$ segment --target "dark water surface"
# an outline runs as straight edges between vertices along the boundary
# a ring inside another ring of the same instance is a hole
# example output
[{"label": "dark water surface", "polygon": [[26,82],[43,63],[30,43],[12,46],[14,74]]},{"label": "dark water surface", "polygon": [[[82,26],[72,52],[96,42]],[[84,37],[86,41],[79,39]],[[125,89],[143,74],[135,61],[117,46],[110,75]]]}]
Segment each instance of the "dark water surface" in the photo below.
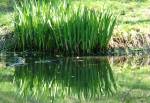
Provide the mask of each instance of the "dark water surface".
[{"label": "dark water surface", "polygon": [[0,103],[131,103],[142,103],[143,100],[145,103],[149,103],[150,99],[149,100],[150,92],[150,82],[149,84],[150,76],[150,63],[150,59],[148,55],[143,56],[117,57],[65,57],[67,58],[61,57],[50,57],[46,55],[38,53],[28,53],[24,54],[18,53],[7,53],[1,54],[0,59]]}]

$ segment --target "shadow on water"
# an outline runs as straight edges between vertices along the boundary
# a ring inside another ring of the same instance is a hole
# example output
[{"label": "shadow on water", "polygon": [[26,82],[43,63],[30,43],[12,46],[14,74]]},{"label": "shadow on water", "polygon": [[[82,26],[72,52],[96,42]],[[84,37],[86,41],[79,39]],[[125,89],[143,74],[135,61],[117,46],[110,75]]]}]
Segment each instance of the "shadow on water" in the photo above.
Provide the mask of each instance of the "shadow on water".
[{"label": "shadow on water", "polygon": [[98,98],[103,95],[110,95],[115,92],[117,88],[116,85],[110,65],[107,58],[97,59],[92,59],[84,58],[86,59],[66,58],[68,59],[63,59],[53,62],[47,62],[43,63],[41,59],[40,62],[35,61],[34,63],[28,63],[28,65],[18,66],[16,67],[14,75],[15,79],[15,83],[17,84],[18,90],[21,95],[24,96],[36,97],[36,98],[44,96],[44,98],[47,97],[51,100],[53,99],[70,97],[74,97],[80,99],[87,99]]}]

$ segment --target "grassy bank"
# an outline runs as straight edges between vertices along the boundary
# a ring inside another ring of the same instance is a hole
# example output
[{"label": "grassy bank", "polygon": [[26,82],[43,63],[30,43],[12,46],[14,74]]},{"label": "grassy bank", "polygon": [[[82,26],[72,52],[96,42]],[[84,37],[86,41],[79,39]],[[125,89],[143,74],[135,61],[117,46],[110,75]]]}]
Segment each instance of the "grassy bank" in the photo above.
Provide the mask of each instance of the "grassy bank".
[{"label": "grassy bank", "polygon": [[[149,16],[149,10],[150,0],[141,0],[143,2],[140,2],[140,0],[138,2],[136,0],[128,1],[130,0],[123,1],[125,0],[119,1],[121,0],[102,0],[100,1],[84,0],[82,1],[73,1],[73,5],[74,4],[76,5],[81,4],[88,6],[90,8],[95,9],[99,9],[105,6],[112,9],[112,11],[117,12],[118,15],[120,15],[119,17],[120,19],[118,23],[118,25],[116,29],[117,31],[117,33],[114,33],[114,36],[117,35],[119,36],[120,34],[125,35],[133,34],[132,31],[135,31],[136,33],[136,29],[138,32],[138,29],[145,34],[149,33],[149,21],[150,23]],[[13,7],[12,0],[1,0],[0,3],[0,18],[1,22],[0,23],[3,24],[2,22],[5,22],[9,20],[8,18],[10,18],[13,16],[9,14],[11,12],[7,12],[10,10],[8,9]],[[8,25],[10,25],[10,21],[9,23],[3,23]],[[3,14],[4,9],[5,9],[5,13]],[[12,9],[10,9],[11,11],[12,14]]]},{"label": "grassy bank", "polygon": [[[92,9],[101,10],[99,9],[104,7],[107,8],[111,8],[111,9],[116,15],[120,15],[118,17],[117,26],[115,26],[114,32],[110,42],[109,43],[109,48],[140,48],[149,47],[150,42],[149,32],[150,34],[150,24],[149,26],[150,20],[149,21],[150,16],[149,12],[150,12],[149,6],[150,4],[150,0],[137,0],[139,1],[134,0],[130,1],[126,0],[127,1],[112,0],[108,0],[102,1],[104,0],[98,1],[86,0],[80,1],[76,1],[76,0],[72,2],[72,4],[77,5],[84,5],[89,8]],[[5,8],[6,12],[4,14],[2,9],[0,9],[0,15],[1,13],[0,20],[2,22],[0,22],[2,26],[0,28],[1,33],[0,34],[4,34],[2,33],[5,32],[6,29],[2,29],[4,26],[9,28],[11,24],[12,19],[9,19],[13,16],[8,14],[13,13],[13,11],[9,12],[8,11],[10,10],[6,10],[7,7],[7,9],[13,6],[11,3],[8,3],[8,0],[3,0],[1,1],[0,2],[0,8],[4,8],[3,4],[4,6],[5,4]],[[14,27],[12,26],[11,26],[12,28]]]},{"label": "grassy bank", "polygon": [[12,0],[1,0],[0,3],[0,27],[1,29],[3,25],[3,28],[5,26],[9,28],[11,27],[12,29],[13,22],[12,24],[13,18],[13,4]]}]

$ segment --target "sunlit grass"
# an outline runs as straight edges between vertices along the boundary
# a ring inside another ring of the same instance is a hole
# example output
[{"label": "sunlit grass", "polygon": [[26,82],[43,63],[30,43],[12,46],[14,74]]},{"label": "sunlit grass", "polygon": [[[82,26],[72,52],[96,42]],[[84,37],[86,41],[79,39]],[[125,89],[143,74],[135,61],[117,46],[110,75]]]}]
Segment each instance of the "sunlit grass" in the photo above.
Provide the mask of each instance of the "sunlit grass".
[{"label": "sunlit grass", "polygon": [[[119,15],[117,26],[115,29],[116,32],[114,33],[113,37],[118,37],[124,35],[128,36],[136,34],[136,35],[141,34],[146,35],[150,32],[149,28],[150,28],[149,22],[150,24],[150,11],[149,7],[150,3],[150,0],[145,0],[141,2],[141,1],[132,0],[127,1],[123,0],[122,1],[118,0],[108,0],[102,1],[104,0],[98,1],[93,1],[87,0],[89,1],[84,0],[86,1],[76,1],[77,4],[82,4],[87,6],[92,9],[96,9],[98,10],[103,7],[107,7],[112,9],[111,10],[115,12],[115,14]],[[136,30],[140,30],[140,32],[136,32]],[[135,33],[132,33],[132,31],[135,31]],[[122,32],[124,33],[119,33]]]},{"label": "sunlit grass", "polygon": [[[84,0],[82,1],[73,1],[72,4],[77,5],[84,5],[90,8],[99,10],[104,7],[112,8],[110,9],[116,13],[114,14],[120,15],[119,19],[119,23],[118,25],[119,27],[115,28],[118,30],[116,31],[123,32],[125,34],[130,35],[134,35],[131,31],[131,30],[135,31],[137,36],[139,34],[144,34],[144,35],[149,33],[149,21],[141,22],[137,22],[139,21],[148,20],[149,18],[149,10],[150,0],[145,0],[141,2],[142,1],[131,0],[133,1],[125,0],[126,1],[122,0],[123,1],[117,0],[99,0],[101,1],[93,0]],[[6,24],[9,26],[13,19],[9,20],[11,22],[7,22],[5,23],[5,21],[9,21],[5,18],[9,18],[12,17],[11,15],[7,14],[0,13],[0,14],[4,15],[0,17],[0,24]],[[1,0],[0,3],[0,8],[3,7],[7,8],[9,7],[13,7],[12,3],[9,2],[9,0]],[[123,35],[121,33],[117,33],[115,32],[113,36],[114,37],[119,35]],[[126,20],[127,22],[130,21],[135,23],[133,24],[126,24]],[[139,29],[139,27],[141,32],[142,30],[142,33],[137,32],[136,31],[135,29]],[[1,13],[3,10],[0,11]]]},{"label": "sunlit grass", "polygon": [[[8,27],[8,29],[13,29],[13,21],[12,23],[13,19],[13,14],[12,10],[13,12],[12,0],[8,1],[10,0],[0,0],[0,28],[4,27]],[[2,34],[0,30],[0,35],[3,34],[3,32]]]},{"label": "sunlit grass", "polygon": [[16,11],[15,16],[15,34],[18,41],[17,42],[16,48],[24,50],[25,49],[45,51],[51,51],[51,53],[53,53],[57,52],[62,54],[71,55],[78,55],[90,53],[97,51],[101,49],[107,49],[108,44],[113,32],[114,27],[116,23],[116,17],[109,11],[111,10],[103,10],[101,11],[91,10],[86,7],[71,5],[64,2],[62,2],[56,6],[56,5],[51,4],[51,2],[46,3],[44,2],[40,3],[31,1],[32,2],[23,2],[21,6],[20,5],[16,5],[15,10]]},{"label": "sunlit grass", "polygon": [[0,11],[0,27],[4,26],[11,27],[8,29],[11,29],[13,25],[12,23],[13,17],[12,18],[13,14],[11,13],[1,13]]}]

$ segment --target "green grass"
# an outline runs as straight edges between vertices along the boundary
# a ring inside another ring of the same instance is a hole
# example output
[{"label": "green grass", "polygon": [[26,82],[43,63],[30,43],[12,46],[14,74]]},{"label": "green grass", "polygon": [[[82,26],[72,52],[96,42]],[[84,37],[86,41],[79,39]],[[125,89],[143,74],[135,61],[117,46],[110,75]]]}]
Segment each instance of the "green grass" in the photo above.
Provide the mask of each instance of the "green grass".
[{"label": "green grass", "polygon": [[11,27],[12,29],[12,26],[13,22],[12,24],[13,18],[13,8],[12,4],[13,6],[12,0],[1,0],[0,3],[0,28],[2,26],[6,26],[10,28]]},{"label": "green grass", "polygon": [[12,23],[13,19],[13,9],[11,8],[13,8],[12,4],[12,0],[0,0],[0,35],[8,34],[6,33],[9,31],[13,31],[14,30],[13,25],[13,21]]},{"label": "green grass", "polygon": [[[150,24],[149,26],[150,20],[149,21],[150,16],[149,15],[150,9],[149,10],[150,0],[131,0],[133,1],[125,0],[99,0],[101,1],[93,0],[95,1],[89,0],[84,0],[80,1],[74,0],[72,4],[77,5],[81,4],[87,6],[88,8],[95,9],[99,10],[99,9],[104,7],[111,8],[112,11],[115,12],[116,15],[119,15],[117,26],[115,27],[115,31],[113,37],[125,37],[123,38],[129,37],[132,35],[138,35],[140,34],[145,35],[149,34],[150,30]],[[11,19],[14,11],[9,12],[8,8],[13,7],[12,3],[10,3],[8,2],[13,0],[1,0],[0,3],[0,25],[2,25],[0,28],[3,26],[7,26],[9,29],[11,25],[11,27],[14,31],[14,28],[12,22],[13,19]],[[5,13],[3,10],[5,7]],[[8,15],[11,14],[12,14],[12,15]]]},{"label": "green grass", "polygon": [[103,10],[101,11],[91,10],[86,7],[78,6],[69,4],[63,2],[59,2],[61,3],[57,5],[50,5],[50,2],[46,3],[42,2],[43,3],[36,2],[36,3],[32,1],[33,2],[23,2],[22,5],[16,5],[15,14],[15,35],[18,41],[16,47],[23,50],[30,49],[41,51],[51,51],[51,53],[55,53],[57,51],[62,54],[69,55],[83,55],[97,51],[101,49],[106,49],[111,38],[115,24],[116,24],[116,17],[109,11],[111,10]]},{"label": "green grass", "polygon": [[1,28],[3,26],[11,27],[12,18],[12,14],[10,13],[0,13],[0,24]]},{"label": "green grass", "polygon": [[[141,0],[142,2],[135,2],[140,0],[120,0],[103,0],[99,1],[95,0],[94,1],[90,0],[83,0],[81,1],[75,1],[72,3],[76,5],[78,4],[82,4],[94,9],[99,9],[105,5],[105,7],[111,7],[112,9],[112,11],[119,12],[116,14],[120,15],[120,18],[121,20],[118,26],[120,32],[130,32],[132,30],[139,29],[145,34],[149,32],[149,20],[146,19],[149,19],[149,10],[150,0]],[[10,1],[12,2],[12,0],[1,0],[0,3],[0,8],[8,8],[13,7],[12,3],[9,3]],[[7,16],[7,18],[10,18],[9,12],[5,14],[2,13],[3,9],[0,9],[0,18],[1,22],[5,22],[3,20],[7,21],[8,19],[4,18]],[[129,23],[130,21],[135,23]],[[142,22],[137,22],[139,21],[144,21]],[[10,21],[7,25],[9,25]],[[127,33],[129,34],[131,33]]]},{"label": "green grass", "polygon": [[102,1],[104,0],[98,1],[88,1],[84,0],[86,1],[80,1],[82,2],[76,1],[77,4],[83,4],[89,7],[90,8],[94,9],[98,9],[98,10],[104,6],[109,8],[117,14],[119,15],[118,21],[118,25],[117,25],[114,33],[114,37],[124,35],[125,37],[128,36],[133,35],[144,34],[144,35],[149,33],[150,31],[150,24],[149,26],[150,20],[150,11],[149,7],[150,3],[150,0],[146,0],[142,2],[136,2],[136,0],[125,2],[127,1],[113,0],[108,0]]}]

